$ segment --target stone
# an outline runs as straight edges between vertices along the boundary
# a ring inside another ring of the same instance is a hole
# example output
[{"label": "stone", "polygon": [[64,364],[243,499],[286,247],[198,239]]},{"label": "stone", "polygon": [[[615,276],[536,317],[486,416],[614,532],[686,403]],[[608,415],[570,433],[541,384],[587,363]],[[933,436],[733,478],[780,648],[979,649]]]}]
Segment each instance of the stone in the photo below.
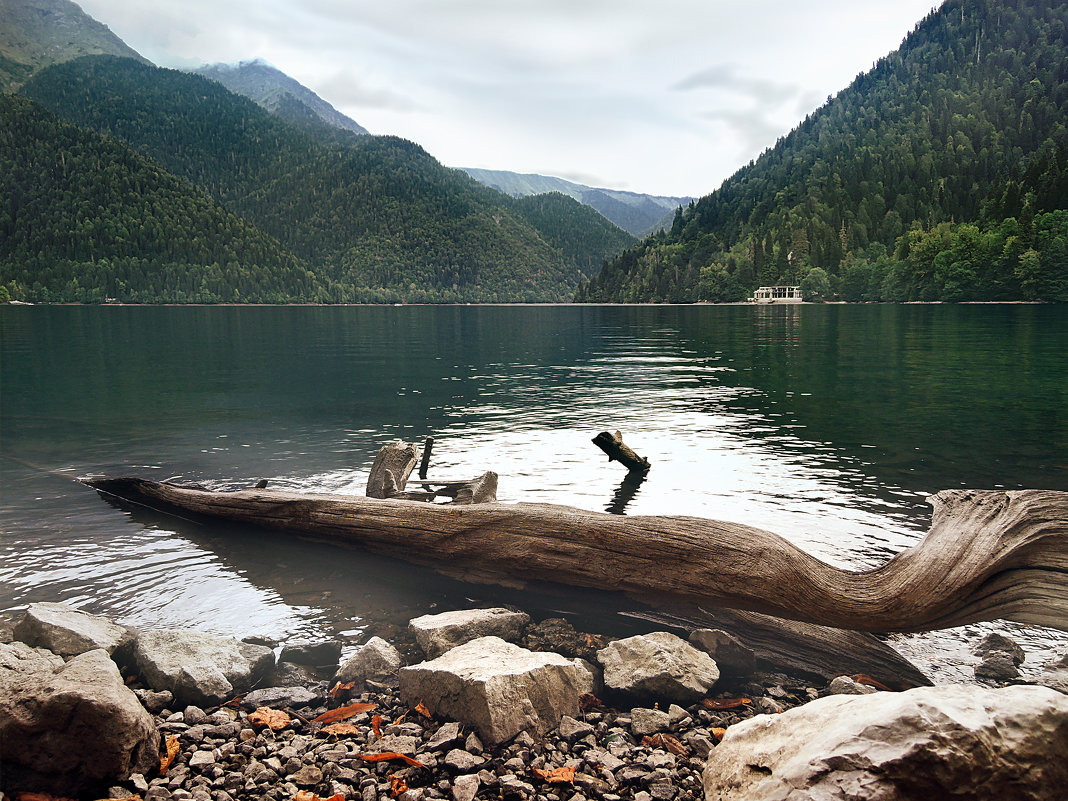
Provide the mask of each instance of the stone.
[{"label": "stone", "polygon": [[153,714],[157,714],[171,706],[174,700],[173,694],[169,691],[136,690],[135,693],[147,710]]},{"label": "stone", "polygon": [[974,674],[977,679],[995,682],[1008,682],[1019,678],[1020,674],[1013,654],[1008,651],[992,650],[985,654],[980,664],[974,666]]},{"label": "stone", "polygon": [[323,702],[323,696],[304,687],[271,687],[250,691],[242,698],[241,706],[248,711],[253,711],[260,707],[280,707],[299,708]]},{"label": "stone", "polygon": [[597,653],[597,658],[604,669],[604,683],[606,688],[642,699],[659,699],[684,704],[692,704],[707,695],[719,678],[719,672],[715,663],[706,653],[698,650],[675,635],[667,632],[655,632],[615,641]]},{"label": "stone", "polygon": [[426,744],[427,750],[433,751],[444,750],[456,745],[460,739],[460,724],[456,722],[447,722],[440,727],[431,737]]},{"label": "stone", "polygon": [[283,646],[278,658],[279,662],[292,663],[317,668],[337,667],[340,656],[342,643],[336,640],[322,642],[307,642],[293,643]]},{"label": "stone", "polygon": [[829,695],[865,695],[877,692],[877,689],[868,685],[861,684],[848,676],[843,675],[835,677],[828,685],[827,690]]},{"label": "stone", "polygon": [[561,716],[558,730],[561,737],[567,740],[572,741],[579,739],[595,732],[594,726],[584,721],[580,721],[568,715]]},{"label": "stone", "polygon": [[672,727],[678,726],[692,718],[688,710],[676,704],[670,704],[668,710],[669,719]]},{"label": "stone", "polygon": [[992,632],[985,636],[975,648],[974,653],[981,657],[985,657],[993,653],[1002,652],[1010,654],[1014,664],[1018,666],[1025,661],[1026,655],[1021,646],[1011,639],[997,632]]},{"label": "stone", "polygon": [[562,618],[549,618],[526,627],[521,642],[522,646],[533,651],[552,651],[570,658],[581,658],[595,662],[597,649],[607,646],[608,639],[602,635],[578,632],[570,622]]},{"label": "stone", "polygon": [[435,659],[455,647],[482,637],[493,636],[511,642],[517,641],[523,629],[530,621],[529,614],[501,608],[461,610],[419,617],[409,621],[409,628],[416,638],[417,643],[428,659]]},{"label": "stone", "polygon": [[724,675],[735,677],[742,677],[750,675],[756,670],[756,657],[754,651],[746,646],[733,636],[726,632],[718,629],[698,629],[691,632],[688,638],[689,643],[710,656]]},{"label": "stone", "polygon": [[633,708],[631,712],[631,731],[638,738],[660,732],[665,731],[670,727],[671,723],[669,714],[660,710],[644,708]]},{"label": "stone", "polygon": [[594,679],[586,665],[554,653],[529,651],[497,637],[484,637],[454,648],[435,660],[403,668],[399,672],[401,699],[413,706],[422,701],[432,713],[458,721],[476,730],[483,742],[492,745],[505,742],[526,729],[542,735],[557,726],[562,715],[578,715],[580,696],[593,691]]},{"label": "stone", "polygon": [[133,658],[137,669],[144,682],[153,690],[170,690],[180,705],[219,706],[235,695],[249,691],[274,664],[274,655],[271,649],[241,642],[237,640],[185,630],[145,630],[134,639]]},{"label": "stone", "polygon": [[305,765],[294,773],[289,777],[294,784],[303,787],[312,787],[323,781],[323,774],[321,769],[314,765]]},{"label": "stone", "polygon": [[323,683],[311,667],[288,662],[276,662],[263,681],[266,686],[283,687],[303,687],[314,690],[320,687]]},{"label": "stone", "polygon": [[215,764],[215,759],[212,751],[198,750],[192,754],[188,762],[190,768],[204,767]]},{"label": "stone", "polygon": [[388,735],[388,734],[376,740],[370,747],[370,750],[377,752],[391,752],[412,755],[418,750],[419,746],[418,738],[410,735]]},{"label": "stone", "polygon": [[480,787],[481,783],[477,775],[459,775],[453,780],[451,791],[453,801],[473,801]]},{"label": "stone", "polygon": [[470,773],[485,763],[485,759],[483,757],[471,754],[464,750],[458,749],[453,749],[446,754],[443,761],[445,766],[451,770],[460,773]]},{"label": "stone", "polygon": [[89,614],[60,603],[36,603],[30,604],[13,632],[15,640],[34,647],[43,647],[65,658],[81,654],[91,650],[101,649],[120,660],[129,649],[133,639],[130,631],[106,618]]},{"label": "stone", "polygon": [[1068,694],[1068,646],[1054,651],[1053,656],[1047,661],[1042,672],[1034,679],[1034,683]]},{"label": "stone", "polygon": [[342,665],[334,676],[333,681],[345,683],[354,682],[361,683],[367,680],[393,674],[405,663],[398,649],[385,640],[377,636],[372,638]]},{"label": "stone", "polygon": [[1068,777],[1068,698],[1047,688],[1022,686],[992,689],[970,686],[921,687],[901,693],[880,692],[861,696],[838,695],[822,698],[778,715],[758,716],[730,726],[709,756],[703,777],[706,800],[745,798],[749,801],[769,801],[802,796],[827,801],[866,799],[873,801],[915,801],[938,798],[1026,798],[1036,801],[1061,800]]},{"label": "stone", "polygon": [[123,681],[117,667],[104,649],[91,650],[65,661],[48,651],[15,643],[0,645],[0,789],[47,792],[67,796],[158,769],[158,734],[152,718]]}]

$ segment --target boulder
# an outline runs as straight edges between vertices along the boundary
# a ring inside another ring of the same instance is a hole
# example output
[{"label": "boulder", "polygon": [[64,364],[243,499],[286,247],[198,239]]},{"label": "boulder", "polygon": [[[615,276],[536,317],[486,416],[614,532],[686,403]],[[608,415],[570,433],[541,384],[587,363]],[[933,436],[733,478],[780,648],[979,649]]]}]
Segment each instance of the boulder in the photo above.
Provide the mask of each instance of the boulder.
[{"label": "boulder", "polygon": [[615,641],[597,653],[597,658],[604,669],[605,688],[640,698],[652,700],[661,700],[683,704],[692,704],[707,695],[719,678],[718,668],[709,655],[696,649],[677,636],[666,632],[655,632]]},{"label": "boulder", "polygon": [[529,615],[502,608],[459,610],[438,614],[421,616],[410,621],[409,627],[421,649],[428,659],[434,659],[455,647],[482,637],[492,636],[511,642],[517,641],[523,629],[530,621]]},{"label": "boulder", "polygon": [[558,725],[563,715],[578,716],[580,696],[594,690],[594,677],[585,663],[548,652],[532,652],[497,637],[484,637],[454,648],[435,660],[403,668],[399,672],[401,698],[413,706],[422,701],[432,713],[458,721],[476,730],[484,743],[491,745],[501,743],[528,729],[542,735]]},{"label": "boulder", "polygon": [[706,801],[732,799],[767,801],[801,797],[833,801],[917,801],[938,798],[970,799],[1021,798],[1044,801],[1062,798],[1068,775],[1068,698],[1046,688],[1019,686],[997,689],[968,686],[922,687],[901,693],[880,692],[861,696],[842,695],[826,697],[777,715],[755,717],[729,727],[721,743],[710,752],[703,777]]},{"label": "boulder", "polygon": [[129,630],[103,617],[91,615],[61,603],[34,603],[29,606],[13,632],[14,639],[34,647],[43,647],[65,658],[81,654],[91,650],[102,649],[114,657],[118,651],[120,656],[128,650],[133,638]]},{"label": "boulder", "polygon": [[147,630],[139,633],[134,643],[133,656],[136,668],[143,681],[154,691],[171,691],[179,708],[191,703],[203,707],[220,705],[234,696],[252,689],[274,664],[274,654],[270,648],[244,643],[237,640],[185,630]]},{"label": "boulder", "polygon": [[15,789],[66,796],[86,792],[158,768],[158,735],[152,718],[122,679],[118,669],[105,650],[96,649],[74,657],[68,663],[44,649],[33,649],[21,643],[0,644],[0,791],[12,793]]},{"label": "boulder", "polygon": [[377,636],[372,638],[342,665],[334,676],[333,682],[359,682],[393,674],[403,665],[404,661],[399,651],[387,641]]},{"label": "boulder", "polygon": [[688,642],[711,657],[722,674],[737,677],[750,676],[756,669],[756,653],[727,632],[717,629],[698,629],[691,632],[688,638]]},{"label": "boulder", "polygon": [[292,663],[317,668],[332,668],[337,667],[342,647],[342,642],[336,640],[321,642],[304,642],[287,644],[282,648],[278,658],[278,662]]},{"label": "boulder", "polygon": [[995,682],[1008,682],[1020,677],[1018,667],[1025,659],[1025,652],[1017,643],[1001,634],[994,632],[989,634],[976,646],[974,653],[982,658],[982,662],[973,669],[977,679]]},{"label": "boulder", "polygon": [[1068,647],[1063,647],[1054,651],[1052,658],[1045,665],[1043,671],[1034,679],[1034,683],[1068,694]]}]

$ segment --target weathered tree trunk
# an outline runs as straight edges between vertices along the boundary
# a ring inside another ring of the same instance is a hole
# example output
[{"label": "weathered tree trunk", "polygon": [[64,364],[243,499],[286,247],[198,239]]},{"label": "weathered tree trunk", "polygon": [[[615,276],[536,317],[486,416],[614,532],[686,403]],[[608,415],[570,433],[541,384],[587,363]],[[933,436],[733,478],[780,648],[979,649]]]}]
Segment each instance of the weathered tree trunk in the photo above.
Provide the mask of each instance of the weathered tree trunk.
[{"label": "weathered tree trunk", "polygon": [[471,581],[494,583],[544,581],[620,591],[670,602],[741,609],[838,628],[882,632],[931,630],[998,618],[1068,630],[1068,493],[1042,490],[1000,491],[946,490],[932,497],[934,513],[932,528],[922,541],[873,571],[853,572],[826,565],[773,533],[740,524],[673,516],[622,517],[545,504],[438,505],[333,495],[309,495],[280,490],[207,491],[132,478],[87,480],[95,489],[139,503],[278,528],[398,557]]},{"label": "weathered tree trunk", "polygon": [[625,466],[633,473],[644,473],[648,471],[651,465],[647,459],[639,456],[623,442],[621,432],[617,431],[613,433],[605,431],[593,438],[592,442],[608,455],[610,461],[618,461]]},{"label": "weathered tree trunk", "polygon": [[489,471],[481,476],[470,480],[448,481],[438,481],[418,479],[410,480],[409,484],[417,484],[423,487],[422,491],[416,490],[387,492],[385,498],[396,500],[433,501],[439,497],[450,497],[454,504],[486,503],[496,501],[496,494],[498,478],[496,473]]},{"label": "weathered tree trunk", "polygon": [[404,489],[407,481],[419,457],[419,451],[415,444],[398,443],[382,447],[377,454],[372,466],[368,479],[366,495],[372,498],[384,499]]}]

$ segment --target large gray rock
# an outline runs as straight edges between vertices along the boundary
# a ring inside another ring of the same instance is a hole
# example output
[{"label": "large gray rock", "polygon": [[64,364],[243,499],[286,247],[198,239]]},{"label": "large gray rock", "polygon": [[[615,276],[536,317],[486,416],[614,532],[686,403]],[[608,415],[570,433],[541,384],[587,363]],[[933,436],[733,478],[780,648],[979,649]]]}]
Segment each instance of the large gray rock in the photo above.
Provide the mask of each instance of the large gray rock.
[{"label": "large gray rock", "polygon": [[435,660],[403,668],[399,672],[401,698],[412,705],[422,701],[432,713],[453,719],[475,729],[485,744],[499,744],[526,730],[542,734],[556,727],[563,715],[578,716],[580,695],[594,691],[595,681],[588,664],[552,653],[530,651],[496,637],[484,637],[457,647]]},{"label": "large gray rock", "polygon": [[43,647],[63,657],[75,656],[92,650],[103,649],[110,655],[127,650],[132,642],[132,636],[129,630],[103,617],[91,615],[64,604],[56,603],[35,603],[30,605],[12,632],[16,640],[34,647]]},{"label": "large gray rock", "polygon": [[395,673],[403,664],[403,658],[398,650],[388,642],[377,636],[372,638],[353,655],[342,664],[334,677],[333,682],[360,682]]},{"label": "large gray rock", "polygon": [[709,655],[716,664],[717,668],[725,675],[738,676],[748,676],[756,670],[756,653],[727,632],[717,629],[696,629],[690,633],[688,640],[690,644]]},{"label": "large gray rock", "polygon": [[245,643],[232,639],[185,630],[150,630],[140,632],[135,641],[133,652],[134,662],[143,681],[154,691],[170,690],[180,708],[190,704],[204,707],[220,705],[236,695],[250,690],[274,664],[274,654],[270,648]]},{"label": "large gray rock", "polygon": [[606,688],[644,699],[670,701],[685,705],[693,703],[707,695],[719,678],[718,668],[709,655],[695,648],[677,636],[666,632],[654,632],[615,641],[597,653],[597,658],[604,669],[604,683]]},{"label": "large gray rock", "polygon": [[1068,646],[1055,650],[1053,657],[1046,664],[1043,671],[1034,680],[1037,684],[1051,688],[1068,695]]},{"label": "large gray rock", "polygon": [[73,657],[68,663],[49,652],[16,643],[0,645],[0,790],[10,792],[16,789],[67,796],[93,790],[108,783],[125,780],[133,773],[147,773],[158,766],[158,735],[152,719],[133,692],[125,686],[116,665],[104,650],[95,650]]},{"label": "large gray rock", "polygon": [[512,642],[518,640],[523,628],[531,621],[528,614],[501,608],[461,610],[431,615],[425,615],[409,621],[409,627],[420,647],[428,659],[434,659],[455,647],[482,637],[493,636]]},{"label": "large gray rock", "polygon": [[1036,801],[1062,799],[1068,776],[1068,698],[1046,688],[1017,686],[1001,689],[958,686],[924,687],[900,693],[826,697],[777,715],[758,716],[729,727],[721,743],[709,755],[704,777],[705,800],[779,801],[790,798],[811,798],[826,801],[917,801],[951,797],[955,799],[1027,798]]}]

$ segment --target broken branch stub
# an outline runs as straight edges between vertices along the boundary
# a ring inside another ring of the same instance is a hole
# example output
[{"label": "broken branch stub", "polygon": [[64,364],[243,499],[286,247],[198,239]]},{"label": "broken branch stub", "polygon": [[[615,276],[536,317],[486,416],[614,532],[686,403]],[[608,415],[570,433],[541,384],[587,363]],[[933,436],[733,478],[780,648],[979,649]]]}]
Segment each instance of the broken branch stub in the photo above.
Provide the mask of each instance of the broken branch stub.
[{"label": "broken branch stub", "polygon": [[596,445],[609,456],[609,461],[618,461],[625,466],[633,473],[646,473],[651,466],[647,459],[638,455],[622,441],[621,432],[617,431],[613,433],[605,431],[598,434],[592,441]]},{"label": "broken branch stub", "polygon": [[412,471],[419,457],[418,447],[413,443],[399,442],[382,447],[377,454],[369,474],[366,493],[367,497],[384,499],[395,493],[403,490]]}]

